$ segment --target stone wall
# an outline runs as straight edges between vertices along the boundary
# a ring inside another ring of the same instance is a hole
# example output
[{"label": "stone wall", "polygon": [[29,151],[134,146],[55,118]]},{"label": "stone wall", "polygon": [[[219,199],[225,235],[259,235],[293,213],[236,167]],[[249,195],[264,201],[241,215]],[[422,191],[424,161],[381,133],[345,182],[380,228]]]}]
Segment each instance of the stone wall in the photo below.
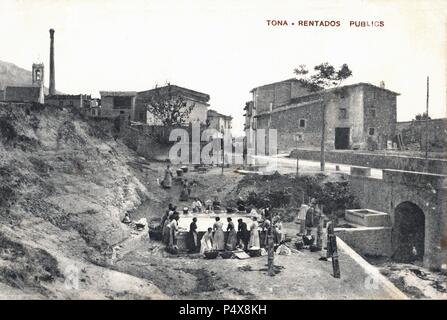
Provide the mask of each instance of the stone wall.
[{"label": "stone wall", "polygon": [[423,211],[425,218],[425,236],[424,245],[425,249],[424,260],[424,265],[433,268],[439,268],[442,262],[447,256],[447,248],[443,242],[447,235],[447,190],[444,186],[445,176],[433,174],[427,174],[415,172],[408,172],[397,170],[384,170],[383,179],[377,179],[359,176],[350,176],[351,188],[359,201],[361,208],[366,208],[389,213],[391,218],[391,222],[393,226],[391,244],[393,250],[396,250],[397,240],[394,231],[396,227],[395,222],[395,211],[396,207],[405,202],[410,202],[418,207]]},{"label": "stone wall", "polygon": [[392,253],[391,228],[387,227],[371,227],[369,228],[335,228],[335,234],[361,255],[380,256],[390,257]]},{"label": "stone wall", "polygon": [[113,118],[118,116],[123,115],[127,118],[132,115],[131,114],[132,110],[134,110],[135,102],[135,97],[132,97],[132,101],[131,106],[127,107],[120,108],[116,108],[114,104],[114,96],[104,96],[102,97],[101,98],[101,116],[106,117]]},{"label": "stone wall", "polygon": [[433,119],[428,121],[428,125],[425,121],[417,121],[397,122],[397,131],[401,134],[404,145],[411,150],[425,150],[426,142],[426,130],[428,130],[429,151],[443,151],[447,150],[447,118],[442,118],[440,119]]},{"label": "stone wall", "polygon": [[[352,151],[341,151],[333,150],[325,152],[325,158],[327,162],[341,164],[347,164],[355,166],[361,166],[382,169],[391,169],[424,172],[428,166],[428,172],[439,174],[447,174],[447,160],[439,159],[428,159],[428,162],[425,158],[394,155],[389,155]],[[296,158],[297,154],[300,159],[318,161],[320,160],[320,150],[315,150],[301,149],[297,150],[295,149],[290,154],[290,158]]]},{"label": "stone wall", "polygon": [[[289,150],[297,145],[294,138],[298,132],[303,133],[303,145],[317,147],[320,145],[321,137],[322,117],[322,111],[321,106],[317,103],[308,103],[303,105],[292,104],[289,109],[278,112],[273,112],[270,119],[271,123],[271,128],[275,128],[277,131],[277,144],[280,151],[279,152]],[[301,119],[305,121],[305,127],[299,127],[299,123]],[[264,127],[263,126],[258,123],[258,128]]]}]

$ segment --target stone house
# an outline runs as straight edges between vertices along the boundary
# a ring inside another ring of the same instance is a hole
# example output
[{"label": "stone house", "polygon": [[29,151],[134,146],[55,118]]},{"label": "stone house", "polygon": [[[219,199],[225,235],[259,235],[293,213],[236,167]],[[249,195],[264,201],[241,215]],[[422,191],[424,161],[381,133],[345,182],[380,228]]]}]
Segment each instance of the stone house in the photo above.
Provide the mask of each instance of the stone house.
[{"label": "stone house", "polygon": [[[382,149],[386,148],[387,142],[395,137],[396,129],[396,98],[399,94],[390,90],[367,83],[359,83],[340,87],[336,90],[330,89],[318,92],[310,92],[301,86],[299,79],[290,79],[255,88],[251,91],[253,98],[252,113],[246,112],[246,125],[255,130],[263,129],[267,132],[271,129],[277,129],[277,144],[279,152],[289,152],[298,146],[295,137],[299,134],[302,138],[302,142],[298,143],[300,148],[320,148],[323,123],[323,96],[326,101],[325,116],[325,130],[326,136],[325,143],[327,149],[366,149],[372,146]],[[259,140],[254,143],[259,146]]]},{"label": "stone house", "polygon": [[210,109],[207,112],[207,122],[208,128],[212,128],[217,130],[219,131],[228,130],[232,128],[232,117],[230,116],[224,115],[214,110]]},{"label": "stone house", "polygon": [[113,118],[119,116],[123,117],[126,119],[130,119],[132,113],[135,108],[135,103],[137,92],[133,91],[100,91],[101,101],[101,116]]},{"label": "stone house", "polygon": [[143,91],[137,93],[135,108],[132,120],[134,121],[146,123],[150,125],[160,125],[162,122],[147,110],[146,106],[151,99],[175,99],[180,96],[182,97],[188,106],[194,106],[185,123],[186,124],[194,122],[198,122],[201,124],[206,124],[207,116],[207,112],[209,105],[210,95],[196,91],[171,84],[165,86]]}]

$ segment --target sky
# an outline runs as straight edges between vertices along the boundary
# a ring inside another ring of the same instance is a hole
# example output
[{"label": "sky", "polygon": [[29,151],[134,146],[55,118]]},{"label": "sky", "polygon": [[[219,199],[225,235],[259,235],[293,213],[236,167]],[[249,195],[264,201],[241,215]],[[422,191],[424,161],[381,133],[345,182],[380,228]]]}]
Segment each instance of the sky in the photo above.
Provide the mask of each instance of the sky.
[{"label": "sky", "polygon": [[[447,1],[439,0],[323,0],[304,1],[296,0],[127,0],[0,0],[0,59],[30,70],[33,62],[43,62],[46,67],[46,84],[49,79],[49,28],[55,28],[56,89],[65,93],[74,94],[84,93],[99,97],[99,90],[119,90],[142,91],[167,82],[210,94],[210,108],[233,116],[233,126],[235,133],[243,132],[243,106],[252,98],[249,92],[253,87],[294,77],[293,70],[301,64],[312,67],[325,61],[337,66],[347,63],[354,73],[345,83],[368,82],[377,85],[384,80],[387,89],[400,93],[397,102],[397,121],[409,120],[426,109],[426,77],[430,76],[430,117],[435,118],[446,117],[447,31]],[[310,27],[298,26],[298,20],[340,20],[340,27]],[[384,21],[384,27],[349,27],[349,21]],[[287,20],[288,26],[269,26],[267,20]]]}]

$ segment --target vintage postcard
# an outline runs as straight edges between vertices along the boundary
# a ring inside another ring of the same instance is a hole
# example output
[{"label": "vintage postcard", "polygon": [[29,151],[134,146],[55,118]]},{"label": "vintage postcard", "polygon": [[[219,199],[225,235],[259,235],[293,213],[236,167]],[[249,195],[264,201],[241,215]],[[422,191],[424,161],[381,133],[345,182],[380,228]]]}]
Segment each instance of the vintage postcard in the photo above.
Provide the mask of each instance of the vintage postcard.
[{"label": "vintage postcard", "polygon": [[[447,125],[446,112],[447,2],[439,0],[341,0],[337,1],[271,0],[218,1],[200,0],[60,0],[4,0],[0,1],[0,299],[60,300],[110,299],[191,300],[172,311],[178,315],[269,314],[264,300],[447,299]],[[220,309],[199,304],[208,300],[242,300],[246,305],[224,304]]]}]

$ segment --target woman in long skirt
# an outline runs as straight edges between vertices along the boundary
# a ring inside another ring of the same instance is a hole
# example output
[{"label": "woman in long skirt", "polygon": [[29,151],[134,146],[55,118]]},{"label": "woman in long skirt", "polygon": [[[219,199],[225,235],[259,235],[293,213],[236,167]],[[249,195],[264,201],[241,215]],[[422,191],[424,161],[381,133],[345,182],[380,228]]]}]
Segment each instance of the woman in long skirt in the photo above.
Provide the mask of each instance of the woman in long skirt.
[{"label": "woman in long skirt", "polygon": [[253,218],[252,216],[253,222],[250,227],[250,239],[248,248],[250,249],[251,247],[260,248],[260,240],[259,236],[258,227],[257,217],[254,216]]},{"label": "woman in long skirt", "polygon": [[235,229],[234,223],[233,223],[231,218],[229,217],[227,218],[228,224],[227,228],[228,236],[226,244],[226,249],[231,251],[234,250],[237,244],[237,233]]},{"label": "woman in long skirt", "polygon": [[216,221],[213,226],[214,231],[213,244],[215,250],[224,250],[224,246],[225,244],[224,240],[223,223],[221,222],[219,217],[216,217],[215,219]]},{"label": "woman in long skirt", "polygon": [[172,186],[172,179],[173,175],[172,171],[170,167],[170,164],[168,164],[165,170],[165,173],[164,178],[161,184],[162,184],[163,188],[171,188]]},{"label": "woman in long skirt", "polygon": [[213,249],[212,238],[212,228],[208,228],[208,231],[202,236],[201,243],[200,253],[202,253],[202,255],[205,251],[209,251]]},{"label": "woman in long skirt", "polygon": [[169,243],[169,247],[173,248],[177,246],[177,238],[178,224],[179,216],[175,215],[170,224],[170,234]]},{"label": "woman in long skirt", "polygon": [[170,224],[172,221],[172,215],[169,215],[167,219],[165,219],[163,227],[162,235],[163,237],[163,243],[167,245],[169,244],[170,232]]},{"label": "woman in long skirt", "polygon": [[188,249],[190,253],[193,253],[197,252],[198,245],[197,230],[197,223],[196,225],[197,219],[198,218],[194,217],[193,220],[190,225],[188,244]]}]

